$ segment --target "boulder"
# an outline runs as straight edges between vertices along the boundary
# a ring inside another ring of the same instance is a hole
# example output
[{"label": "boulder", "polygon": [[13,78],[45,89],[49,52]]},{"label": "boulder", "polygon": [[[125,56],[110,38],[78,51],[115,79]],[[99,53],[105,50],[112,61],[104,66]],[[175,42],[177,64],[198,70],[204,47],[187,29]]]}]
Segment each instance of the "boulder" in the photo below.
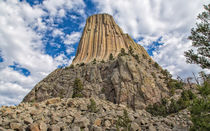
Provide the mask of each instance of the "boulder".
[{"label": "boulder", "polygon": [[32,131],[40,131],[39,126],[37,123],[32,123],[31,125],[30,123],[29,130]]}]

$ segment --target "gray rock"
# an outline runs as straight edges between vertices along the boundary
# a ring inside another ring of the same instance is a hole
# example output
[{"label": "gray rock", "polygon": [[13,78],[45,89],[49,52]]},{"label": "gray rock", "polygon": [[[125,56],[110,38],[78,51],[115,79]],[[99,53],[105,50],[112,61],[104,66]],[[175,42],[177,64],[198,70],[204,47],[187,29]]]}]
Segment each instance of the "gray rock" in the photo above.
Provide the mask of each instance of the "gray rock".
[{"label": "gray rock", "polygon": [[53,131],[60,131],[60,127],[57,125],[51,125],[50,130]]},{"label": "gray rock", "polygon": [[79,107],[81,111],[85,111],[89,108],[87,108],[87,104],[80,104]]},{"label": "gray rock", "polygon": [[0,127],[0,131],[8,131],[8,130],[2,127]]},{"label": "gray rock", "polygon": [[43,131],[47,131],[47,126],[44,122],[40,122],[39,125],[40,130]]},{"label": "gray rock", "polygon": [[81,131],[80,127],[76,126],[75,125],[72,129],[72,131]]},{"label": "gray rock", "polygon": [[149,125],[149,126],[148,130],[151,131],[156,131],[156,129],[153,125]]},{"label": "gray rock", "polygon": [[30,117],[26,117],[24,120],[25,125],[26,124],[29,124],[33,123],[33,119]]},{"label": "gray rock", "polygon": [[0,125],[2,125],[2,117],[0,117]]},{"label": "gray rock", "polygon": [[21,123],[17,123],[13,122],[11,123],[10,124],[10,128],[15,130],[16,129],[17,130],[21,130],[22,128],[22,124]]},{"label": "gray rock", "polygon": [[138,124],[134,122],[132,122],[131,125],[131,131],[140,131],[140,128]]},{"label": "gray rock", "polygon": [[73,124],[79,127],[84,128],[88,126],[90,122],[88,121],[90,120],[85,117],[77,117],[79,118],[75,118],[75,120]]},{"label": "gray rock", "polygon": [[97,126],[93,126],[93,131],[102,131],[102,128]]},{"label": "gray rock", "polygon": [[106,128],[107,127],[110,127],[111,125],[110,121],[108,120],[106,120],[104,124]]}]

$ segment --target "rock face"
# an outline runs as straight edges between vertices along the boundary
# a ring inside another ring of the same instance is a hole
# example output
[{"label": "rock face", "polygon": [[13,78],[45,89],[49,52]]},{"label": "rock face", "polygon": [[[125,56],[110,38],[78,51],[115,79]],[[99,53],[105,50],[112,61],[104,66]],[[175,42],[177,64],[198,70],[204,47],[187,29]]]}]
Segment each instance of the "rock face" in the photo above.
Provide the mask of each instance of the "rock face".
[{"label": "rock face", "polygon": [[162,69],[159,67],[155,67],[153,63],[149,64],[150,59],[145,59],[140,56],[139,55],[140,63],[131,55],[127,54],[127,55],[118,57],[112,60],[105,62],[93,62],[86,64],[77,65],[61,69],[57,69],[35,86],[29,94],[24,98],[23,102],[43,101],[44,100],[55,97],[68,98],[72,98],[75,86],[75,80],[78,78],[83,86],[82,94],[86,97],[92,97],[99,98],[110,101],[117,104],[119,103],[127,105],[130,107],[134,106],[136,108],[143,108],[149,104],[155,103],[164,97],[168,96],[168,89],[165,83],[164,75],[161,72]]},{"label": "rock face", "polygon": [[73,64],[82,63],[82,62],[86,63],[90,62],[95,59],[99,61],[100,60],[108,60],[110,53],[111,55],[112,52],[113,56],[117,56],[122,48],[123,48],[127,51],[130,45],[133,49],[134,49],[140,54],[145,54],[148,58],[149,56],[142,46],[139,45],[134,42],[128,34],[124,34],[120,27],[116,24],[112,16],[107,14],[98,14],[89,17],[86,22],[86,24],[78,47],[76,56],[73,62]]},{"label": "rock face", "polygon": [[[23,102],[30,102],[37,101],[39,102],[53,97],[70,98],[74,96],[75,83],[76,79],[80,81],[83,88],[80,94],[87,98],[92,97],[108,100],[116,104],[123,104],[135,108],[144,108],[149,104],[155,103],[164,97],[168,96],[168,91],[164,74],[162,74],[162,68],[155,63],[141,46],[135,43],[129,36],[124,34],[114,21],[111,15],[104,14],[94,15],[88,18],[77,52],[77,54],[71,66],[61,69],[57,69],[35,86],[32,90],[23,100]],[[113,54],[113,58],[108,58],[111,53]]]},{"label": "rock face", "polygon": [[[119,106],[110,102],[99,99],[91,98],[70,98],[66,99],[54,98],[42,102],[36,103],[21,103],[20,105],[13,107],[4,107],[6,106],[0,108],[0,130],[3,131],[49,131],[82,131],[80,130],[89,131],[117,131],[117,127],[122,130],[127,128],[119,124],[119,118],[126,117],[131,121],[126,124],[131,126],[127,129],[130,131],[183,131],[188,130],[188,129],[192,123],[189,117],[189,110],[184,110],[176,114],[170,115],[166,117],[160,117],[162,116],[155,117],[150,114],[144,110],[138,110],[134,111],[126,106],[120,104]],[[94,100],[96,104],[96,111],[92,112],[90,109],[91,102],[90,99]],[[33,121],[25,123],[26,119]],[[124,115],[124,111],[127,111],[127,115]],[[124,123],[123,119],[121,119]]]}]

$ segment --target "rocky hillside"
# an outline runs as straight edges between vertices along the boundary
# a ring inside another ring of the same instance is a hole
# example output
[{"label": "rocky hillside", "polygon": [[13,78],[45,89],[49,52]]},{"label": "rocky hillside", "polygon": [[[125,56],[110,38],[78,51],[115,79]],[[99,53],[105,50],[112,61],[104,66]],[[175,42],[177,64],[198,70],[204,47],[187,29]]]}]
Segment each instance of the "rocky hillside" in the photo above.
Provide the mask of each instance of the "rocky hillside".
[{"label": "rocky hillside", "polygon": [[[120,103],[129,106],[127,107],[142,108],[149,104],[155,103],[164,97],[168,96],[169,92],[166,84],[165,75],[163,74],[163,70],[159,67],[157,63],[153,63],[150,59],[143,56],[139,56],[137,60],[136,55],[131,55],[128,51],[128,53],[121,54],[117,57],[110,60],[106,62],[102,61],[93,61],[86,64],[82,63],[74,66],[72,65],[68,67],[62,69],[58,69],[54,71],[48,76],[35,86],[29,94],[24,98],[23,102],[42,101],[52,97],[71,98],[78,94],[82,96],[78,97],[90,97],[99,98],[104,100],[108,100],[116,104]],[[81,90],[77,92],[77,88],[81,88]]]},{"label": "rocky hillside", "polygon": [[57,98],[53,98],[42,102],[36,103],[22,103],[18,106],[4,107],[0,108],[0,131],[14,131],[12,130],[20,131],[79,131],[117,131],[118,129],[122,130],[135,131],[146,131],[144,130],[153,131],[182,131],[187,130],[192,123],[189,119],[190,114],[187,110],[183,110],[176,114],[173,114],[166,117],[157,116],[157,117],[152,116],[152,115],[144,110],[138,110],[134,111],[126,106],[120,104],[119,106],[110,102],[99,99],[93,98],[73,98],[63,99]]}]

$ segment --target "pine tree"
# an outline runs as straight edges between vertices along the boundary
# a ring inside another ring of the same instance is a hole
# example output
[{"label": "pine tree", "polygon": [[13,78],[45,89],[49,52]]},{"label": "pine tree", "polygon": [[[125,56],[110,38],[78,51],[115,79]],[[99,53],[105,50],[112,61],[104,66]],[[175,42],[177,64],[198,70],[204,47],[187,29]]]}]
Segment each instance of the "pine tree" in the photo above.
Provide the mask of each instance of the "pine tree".
[{"label": "pine tree", "polygon": [[210,69],[210,4],[206,5],[204,5],[204,7],[205,11],[198,15],[198,20],[201,22],[197,23],[196,24],[196,28],[192,28],[191,32],[191,36],[188,37],[188,39],[192,40],[192,46],[196,48],[196,51],[191,49],[185,52],[185,55],[187,59],[187,63],[196,64],[197,64],[204,69]]}]

